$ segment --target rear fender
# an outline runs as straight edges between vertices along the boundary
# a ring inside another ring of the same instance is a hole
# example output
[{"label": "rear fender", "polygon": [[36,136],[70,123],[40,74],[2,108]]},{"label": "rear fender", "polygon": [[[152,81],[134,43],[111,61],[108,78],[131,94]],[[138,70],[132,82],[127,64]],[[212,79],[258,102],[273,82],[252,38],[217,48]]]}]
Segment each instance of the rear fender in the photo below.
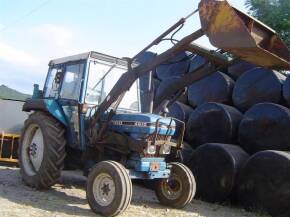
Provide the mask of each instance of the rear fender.
[{"label": "rear fender", "polygon": [[34,111],[44,111],[49,113],[55,118],[59,121],[66,126],[67,126],[67,122],[65,118],[65,116],[62,109],[59,105],[55,99],[28,99],[24,104],[22,110],[27,112]]}]

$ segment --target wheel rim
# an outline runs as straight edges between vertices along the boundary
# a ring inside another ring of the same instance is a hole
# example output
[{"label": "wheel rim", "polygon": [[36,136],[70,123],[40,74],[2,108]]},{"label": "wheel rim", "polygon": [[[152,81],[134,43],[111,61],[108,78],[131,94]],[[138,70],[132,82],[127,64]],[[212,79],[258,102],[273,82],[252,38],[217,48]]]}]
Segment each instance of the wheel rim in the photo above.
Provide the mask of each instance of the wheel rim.
[{"label": "wheel rim", "polygon": [[43,136],[42,132],[38,125],[34,124],[31,124],[25,131],[23,138],[22,147],[21,158],[22,156],[22,164],[24,169],[27,174],[31,176],[36,175],[40,168],[43,160],[44,147],[44,143]]},{"label": "wheel rim", "polygon": [[175,200],[179,198],[181,196],[182,192],[182,181],[179,177],[174,174],[168,179],[162,181],[161,186],[161,190],[163,194],[167,199],[171,200]]},{"label": "wheel rim", "polygon": [[104,173],[100,173],[94,180],[93,185],[93,191],[94,197],[97,203],[102,206],[107,206],[112,203],[112,202],[115,197],[115,184],[112,178],[109,174]]}]

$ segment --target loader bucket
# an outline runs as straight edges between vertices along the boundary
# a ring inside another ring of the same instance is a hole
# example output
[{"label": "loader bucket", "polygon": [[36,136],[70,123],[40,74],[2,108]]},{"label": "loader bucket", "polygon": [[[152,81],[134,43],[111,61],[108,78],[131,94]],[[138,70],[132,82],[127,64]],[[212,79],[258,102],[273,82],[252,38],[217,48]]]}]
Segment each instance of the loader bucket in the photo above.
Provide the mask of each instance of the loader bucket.
[{"label": "loader bucket", "polygon": [[240,58],[254,64],[274,69],[281,69],[290,70],[290,52],[287,47],[277,35],[275,31],[259,21],[231,6],[229,4],[226,0],[202,0],[199,4],[199,10],[201,25],[203,30],[209,39],[211,44]]}]

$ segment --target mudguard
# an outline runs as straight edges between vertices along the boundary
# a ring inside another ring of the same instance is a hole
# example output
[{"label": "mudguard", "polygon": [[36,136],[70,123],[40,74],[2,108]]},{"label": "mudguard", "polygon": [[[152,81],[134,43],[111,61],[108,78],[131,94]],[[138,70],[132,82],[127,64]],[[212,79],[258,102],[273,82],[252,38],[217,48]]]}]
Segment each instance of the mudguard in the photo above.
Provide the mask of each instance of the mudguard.
[{"label": "mudguard", "polygon": [[34,111],[44,111],[49,113],[55,118],[59,121],[66,126],[67,126],[67,122],[65,118],[65,116],[62,109],[59,105],[55,99],[28,99],[24,104],[22,110],[27,112]]}]

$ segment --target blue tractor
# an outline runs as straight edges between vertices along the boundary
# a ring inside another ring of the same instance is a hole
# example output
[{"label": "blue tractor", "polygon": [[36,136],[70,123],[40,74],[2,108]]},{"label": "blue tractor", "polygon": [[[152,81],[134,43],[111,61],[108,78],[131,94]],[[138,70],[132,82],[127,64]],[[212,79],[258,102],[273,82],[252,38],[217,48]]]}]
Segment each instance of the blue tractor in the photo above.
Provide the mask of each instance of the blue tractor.
[{"label": "blue tractor", "polygon": [[[129,205],[132,195],[132,186],[131,179],[156,180],[156,194],[162,204],[169,205],[178,208],[183,207],[191,201],[195,193],[195,182],[191,171],[181,163],[165,163],[165,156],[171,153],[171,148],[178,149],[182,144],[183,133],[173,142],[172,137],[175,133],[176,122],[181,122],[171,118],[149,113],[140,113],[140,94],[138,80],[133,83],[128,91],[102,113],[97,112],[102,103],[107,101],[110,91],[132,64],[126,60],[94,52],[80,54],[50,61],[48,74],[42,92],[35,84],[33,97],[25,102],[22,110],[32,112],[25,122],[21,138],[19,153],[22,178],[27,185],[40,189],[44,189],[53,185],[59,177],[62,169],[66,162],[68,167],[77,162],[83,166],[84,172],[88,174],[87,189],[87,196],[89,204],[95,212],[108,216],[116,215],[124,210]],[[99,113],[98,122],[92,124],[92,119]]]},{"label": "blue tractor", "polygon": [[[131,179],[154,180],[156,185],[155,189],[157,197],[162,204],[177,208],[181,208],[190,203],[195,193],[195,182],[192,172],[182,163],[165,161],[167,155],[178,155],[182,146],[184,130],[184,124],[178,120],[166,116],[166,107],[176,99],[183,88],[211,73],[235,63],[237,57],[260,66],[276,69],[290,69],[290,52],[275,32],[260,22],[229,5],[226,0],[201,0],[199,8],[188,16],[180,20],[157,38],[132,59],[128,58],[122,59],[94,52],[90,52],[73,56],[52,60],[49,64],[49,70],[44,87],[41,92],[36,84],[34,90],[33,97],[25,102],[23,110],[32,113],[25,122],[20,141],[19,150],[19,159],[22,178],[26,184],[39,189],[48,188],[54,184],[58,179],[66,161],[68,166],[74,164],[81,165],[88,175],[86,192],[89,205],[94,212],[107,216],[114,216],[125,210],[131,201],[132,193],[132,186]],[[164,93],[153,102],[153,93],[152,84],[148,86],[149,105],[147,113],[140,113],[140,95],[138,78],[148,74],[151,81],[150,72],[159,65],[163,64],[182,51],[189,51],[204,57],[208,60],[193,71],[176,80],[176,84],[165,88]],[[147,63],[137,64],[135,60],[141,54],[163,41],[171,41],[173,46]],[[201,28],[180,40],[176,40],[172,37],[183,27],[186,20],[197,12],[200,14]],[[206,34],[212,44],[220,49],[216,51],[209,51],[191,42],[202,36]],[[176,125],[182,128],[176,134]]]}]

